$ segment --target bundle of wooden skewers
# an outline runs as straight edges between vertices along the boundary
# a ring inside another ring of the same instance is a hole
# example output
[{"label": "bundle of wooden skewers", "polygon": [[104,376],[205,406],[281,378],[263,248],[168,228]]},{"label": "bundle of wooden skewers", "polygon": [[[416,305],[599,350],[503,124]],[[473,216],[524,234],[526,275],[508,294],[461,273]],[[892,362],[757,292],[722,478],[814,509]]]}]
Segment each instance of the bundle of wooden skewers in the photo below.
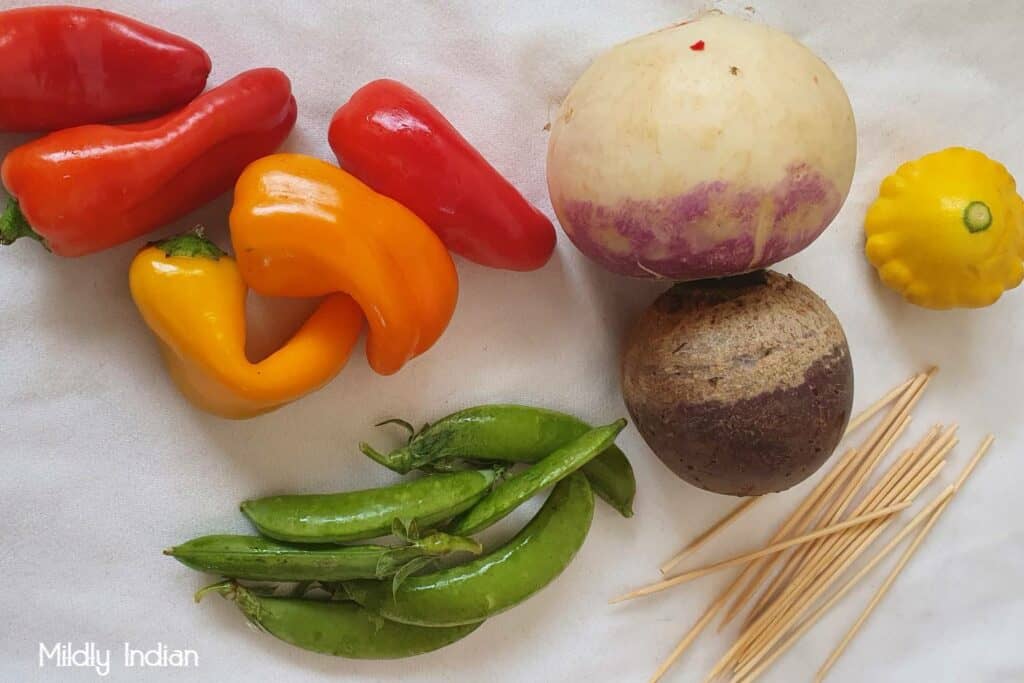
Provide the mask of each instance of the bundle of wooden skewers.
[{"label": "bundle of wooden skewers", "polygon": [[[885,410],[883,418],[861,445],[845,452],[763,548],[705,567],[670,576],[661,581],[614,599],[613,603],[649,595],[723,569],[742,566],[742,571],[713,601],[650,680],[658,681],[701,633],[723,611],[722,627],[746,611],[740,635],[705,678],[705,682],[728,676],[733,683],[747,683],[757,679],[872,570],[915,531],[915,535],[892,570],[851,628],[817,673],[816,681],[823,680],[991,445],[993,436],[985,438],[956,480],[926,504],[866,562],[855,568],[858,559],[867,552],[905,509],[935,481],[946,464],[946,457],[958,442],[955,426],[935,425],[871,484],[872,476],[911,422],[911,413],[934,374],[935,368],[910,378],[851,421],[846,436]],[[758,498],[747,499],[660,568],[664,575],[758,502]]]}]

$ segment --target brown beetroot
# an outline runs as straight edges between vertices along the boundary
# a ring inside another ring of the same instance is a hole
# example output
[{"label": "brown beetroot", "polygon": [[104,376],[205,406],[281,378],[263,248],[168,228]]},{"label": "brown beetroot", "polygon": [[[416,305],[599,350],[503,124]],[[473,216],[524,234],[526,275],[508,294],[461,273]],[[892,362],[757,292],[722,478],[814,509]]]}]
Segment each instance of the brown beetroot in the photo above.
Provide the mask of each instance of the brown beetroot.
[{"label": "brown beetroot", "polygon": [[623,395],[636,426],[657,456],[682,479],[709,491],[740,496],[758,495],[788,489],[810,476],[829,458],[841,438],[850,415],[853,393],[853,370],[846,339],[840,323],[824,301],[801,283],[768,270],[732,278],[677,284],[662,295],[641,316],[628,336],[623,354]]}]

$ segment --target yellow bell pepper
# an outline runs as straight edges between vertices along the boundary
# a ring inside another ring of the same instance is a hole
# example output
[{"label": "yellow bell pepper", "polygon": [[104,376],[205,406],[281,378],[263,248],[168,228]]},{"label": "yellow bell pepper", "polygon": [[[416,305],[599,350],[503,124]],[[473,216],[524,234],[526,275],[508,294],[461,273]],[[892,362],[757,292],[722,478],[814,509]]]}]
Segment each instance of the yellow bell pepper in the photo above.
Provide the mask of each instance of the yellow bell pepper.
[{"label": "yellow bell pepper", "polygon": [[1024,201],[1017,193],[1014,179],[1003,166],[977,151],[963,148],[950,148],[905,164],[883,181],[878,199],[870,207],[865,221],[867,257],[877,270],[883,282],[913,303],[927,308],[982,307],[994,303],[1004,292],[1017,286],[1024,280]]},{"label": "yellow bell pepper", "polygon": [[250,164],[238,180],[230,220],[232,243],[244,281],[255,291],[268,296],[314,296],[346,291],[359,303],[368,321],[367,359],[372,368],[380,374],[391,374],[435,343],[451,320],[457,300],[458,280],[452,258],[440,240],[423,221],[403,205],[377,192],[338,167],[302,154],[273,154]]},{"label": "yellow bell pepper", "polygon": [[144,320],[159,339],[161,350],[174,381],[189,400],[202,409],[227,418],[246,418],[265,413],[321,387],[342,370],[359,336],[363,318],[361,310],[348,295],[336,294],[326,297],[302,327],[279,350],[258,363],[250,363],[245,354],[246,325],[245,308],[247,289],[235,261],[199,234],[185,234],[144,248],[132,262],[129,275],[131,294]]}]

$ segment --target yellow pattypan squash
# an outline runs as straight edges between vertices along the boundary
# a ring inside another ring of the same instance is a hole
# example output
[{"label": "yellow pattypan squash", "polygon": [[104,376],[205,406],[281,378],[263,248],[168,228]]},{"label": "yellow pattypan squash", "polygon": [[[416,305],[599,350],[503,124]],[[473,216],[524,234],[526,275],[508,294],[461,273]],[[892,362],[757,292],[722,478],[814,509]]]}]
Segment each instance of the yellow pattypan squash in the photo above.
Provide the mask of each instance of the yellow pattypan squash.
[{"label": "yellow pattypan squash", "polygon": [[1005,290],[1012,289],[1024,281],[1024,201],[1016,192],[1016,183],[1005,167],[977,151],[963,148],[950,148],[905,164],[883,181],[878,199],[870,206],[865,223],[867,256],[886,285],[902,294],[908,301],[927,308],[982,307],[994,303]]}]

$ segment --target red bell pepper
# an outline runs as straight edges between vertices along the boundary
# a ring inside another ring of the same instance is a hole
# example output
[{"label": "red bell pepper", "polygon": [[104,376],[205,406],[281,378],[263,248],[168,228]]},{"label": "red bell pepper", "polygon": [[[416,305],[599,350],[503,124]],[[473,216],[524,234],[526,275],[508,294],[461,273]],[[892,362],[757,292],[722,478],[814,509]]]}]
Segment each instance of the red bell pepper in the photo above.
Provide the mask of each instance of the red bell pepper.
[{"label": "red bell pepper", "polygon": [[98,251],[142,235],[181,216],[229,190],[249,163],[274,151],[288,135],[296,120],[296,106],[288,77],[279,70],[266,68],[248,71],[202,95],[181,110],[147,122],[118,125],[93,125],[61,130],[12,150],[0,168],[3,183],[15,198],[0,217],[0,243],[7,244],[25,235],[41,240],[56,254],[73,257]]},{"label": "red bell pepper", "polygon": [[419,94],[397,81],[384,79],[371,82],[360,89],[335,113],[329,129],[329,142],[341,166],[380,193],[401,202],[429,225],[450,250],[482,265],[520,271],[539,269],[551,256],[557,239],[551,221],[527,200],[466,141],[438,110]]},{"label": "red bell pepper", "polygon": [[123,16],[96,9],[52,6],[16,9],[0,12],[0,131],[45,131],[136,116],[161,114],[189,102],[204,89],[211,66],[210,57],[199,46],[183,38]]}]

